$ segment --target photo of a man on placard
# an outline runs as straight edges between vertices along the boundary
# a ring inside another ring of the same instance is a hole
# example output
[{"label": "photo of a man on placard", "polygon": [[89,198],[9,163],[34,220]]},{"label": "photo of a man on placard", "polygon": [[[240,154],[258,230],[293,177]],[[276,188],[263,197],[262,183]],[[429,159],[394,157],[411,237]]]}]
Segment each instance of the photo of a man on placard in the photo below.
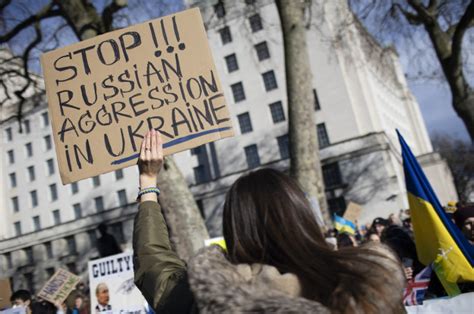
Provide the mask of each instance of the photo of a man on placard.
[{"label": "photo of a man on placard", "polygon": [[95,306],[96,313],[101,312],[107,311],[111,311],[112,307],[109,303],[110,298],[108,286],[104,283],[99,283],[96,287],[96,296],[98,304]]}]

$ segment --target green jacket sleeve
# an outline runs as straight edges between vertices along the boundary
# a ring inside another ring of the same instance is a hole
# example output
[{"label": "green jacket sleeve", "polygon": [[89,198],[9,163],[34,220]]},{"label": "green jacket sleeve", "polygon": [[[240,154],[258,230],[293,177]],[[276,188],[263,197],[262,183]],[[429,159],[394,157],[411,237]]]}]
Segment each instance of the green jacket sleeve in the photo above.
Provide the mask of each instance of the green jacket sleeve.
[{"label": "green jacket sleeve", "polygon": [[164,301],[171,291],[176,285],[180,277],[184,275],[186,271],[186,265],[171,248],[167,227],[160,206],[157,202],[147,201],[140,204],[139,209],[134,221],[133,241],[134,261],[135,283],[144,296],[148,303],[156,309],[160,303]]}]

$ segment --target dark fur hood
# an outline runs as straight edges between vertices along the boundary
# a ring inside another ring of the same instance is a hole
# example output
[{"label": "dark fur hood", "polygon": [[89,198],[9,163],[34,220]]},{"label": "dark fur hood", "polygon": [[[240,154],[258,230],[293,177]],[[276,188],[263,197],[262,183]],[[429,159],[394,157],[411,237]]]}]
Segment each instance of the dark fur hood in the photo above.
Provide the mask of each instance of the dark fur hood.
[{"label": "dark fur hood", "polygon": [[245,264],[234,265],[227,260],[222,249],[216,246],[202,248],[190,261],[188,267],[189,282],[197,303],[200,313],[270,312],[275,313],[330,313],[328,309],[320,303],[301,297],[301,283],[294,274],[280,274],[276,268],[271,266],[258,264],[249,265]]}]

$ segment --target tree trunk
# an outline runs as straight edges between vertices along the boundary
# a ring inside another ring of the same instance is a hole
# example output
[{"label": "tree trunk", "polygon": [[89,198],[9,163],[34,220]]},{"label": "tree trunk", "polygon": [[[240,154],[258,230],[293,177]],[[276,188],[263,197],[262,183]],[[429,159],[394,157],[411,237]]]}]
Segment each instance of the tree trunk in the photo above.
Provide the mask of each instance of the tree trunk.
[{"label": "tree trunk", "polygon": [[160,196],[160,201],[167,224],[169,228],[170,239],[180,257],[186,260],[190,257],[200,248],[204,245],[204,239],[209,238],[208,233],[198,208],[191,192],[188,187],[184,178],[175,163],[172,157],[167,157],[163,168],[160,173],[158,180],[158,185],[162,193]]},{"label": "tree trunk", "polygon": [[306,38],[306,31],[304,23],[304,13],[306,5],[310,5],[304,0],[276,0],[280,17],[284,43],[286,79],[288,102],[290,153],[290,173],[299,183],[303,190],[307,193],[309,197],[317,199],[324,219],[327,226],[331,225],[331,219],[328,211],[321,168],[314,116],[314,110],[312,88],[312,76],[309,59]]},{"label": "tree trunk", "polygon": [[[204,245],[204,240],[208,238],[208,233],[201,215],[192,194],[189,189],[187,183],[171,157],[167,157],[164,169],[160,172],[158,183],[161,191],[160,202],[163,209],[163,213],[168,225],[171,242],[181,258],[186,260],[194,254],[198,249]],[[106,28],[101,17],[97,12],[93,5],[87,1],[77,0],[58,1],[66,19],[78,37],[82,40],[91,38],[105,32]],[[125,6],[127,1],[114,1]]]}]

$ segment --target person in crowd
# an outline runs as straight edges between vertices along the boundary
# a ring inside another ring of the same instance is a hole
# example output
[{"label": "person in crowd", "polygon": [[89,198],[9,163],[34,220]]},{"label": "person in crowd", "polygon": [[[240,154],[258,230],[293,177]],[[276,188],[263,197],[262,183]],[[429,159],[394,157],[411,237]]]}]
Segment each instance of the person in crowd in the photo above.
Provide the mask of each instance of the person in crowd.
[{"label": "person in crowd", "polygon": [[371,226],[369,230],[369,233],[376,233],[380,238],[382,234],[382,233],[386,226],[388,226],[388,220],[385,219],[380,217],[378,217],[374,219]]},{"label": "person in crowd", "polygon": [[242,176],[230,188],[226,196],[223,213],[223,233],[228,251],[218,246],[204,247],[185,264],[171,248],[167,227],[158,202],[157,177],[163,163],[162,139],[159,133],[153,130],[148,132],[142,144],[138,163],[140,174],[139,210],[135,218],[133,242],[135,275],[135,283],[147,300],[158,313],[194,313],[198,311],[209,313],[264,312],[327,313],[393,313],[402,311],[402,292],[405,282],[402,268],[390,249],[382,245],[374,245],[356,248],[348,247],[335,251],[325,242],[323,234],[315,219],[307,198],[296,182],[284,173],[271,169],[261,169]]},{"label": "person in crowd", "polygon": [[392,214],[389,215],[388,220],[388,225],[395,225],[400,226],[402,225],[401,221],[396,215],[392,213]]},{"label": "person in crowd", "polygon": [[474,205],[469,206],[467,205],[463,207],[458,207],[458,209],[454,212],[453,217],[455,222],[457,226],[461,231],[467,240],[474,246]]},{"label": "person in crowd", "polygon": [[105,257],[117,254],[122,253],[122,250],[118,244],[114,236],[108,233],[107,230],[107,226],[105,223],[101,223],[98,227],[99,233],[100,231],[101,236],[97,241],[97,248],[101,257]]},{"label": "person in crowd", "polygon": [[95,308],[96,312],[111,311],[113,307],[109,304],[110,298],[110,296],[108,286],[104,283],[99,283],[96,288],[96,293],[97,303],[98,303]]},{"label": "person in crowd", "polygon": [[381,242],[389,246],[396,253],[400,260],[403,264],[404,269],[407,280],[411,279],[422,270],[425,266],[418,260],[417,256],[416,247],[414,242],[406,230],[399,226],[394,225],[386,227],[382,233]]},{"label": "person in crowd", "polygon": [[31,314],[32,312],[32,297],[30,292],[26,290],[17,290],[11,295],[10,300],[11,303],[13,308],[22,307],[24,307],[27,314]]},{"label": "person in crowd", "polygon": [[69,310],[68,308],[67,314],[89,314],[89,304],[87,304],[85,299],[83,295],[79,294],[76,294],[74,298],[74,305]]},{"label": "person in crowd", "polygon": [[375,232],[371,232],[373,231],[367,233],[366,238],[365,238],[367,243],[370,242],[377,243],[381,243],[379,235]]},{"label": "person in crowd", "polygon": [[343,232],[344,233],[339,233],[337,236],[337,244],[338,248],[347,247],[356,247],[359,245],[358,244],[355,237],[347,233]]}]

